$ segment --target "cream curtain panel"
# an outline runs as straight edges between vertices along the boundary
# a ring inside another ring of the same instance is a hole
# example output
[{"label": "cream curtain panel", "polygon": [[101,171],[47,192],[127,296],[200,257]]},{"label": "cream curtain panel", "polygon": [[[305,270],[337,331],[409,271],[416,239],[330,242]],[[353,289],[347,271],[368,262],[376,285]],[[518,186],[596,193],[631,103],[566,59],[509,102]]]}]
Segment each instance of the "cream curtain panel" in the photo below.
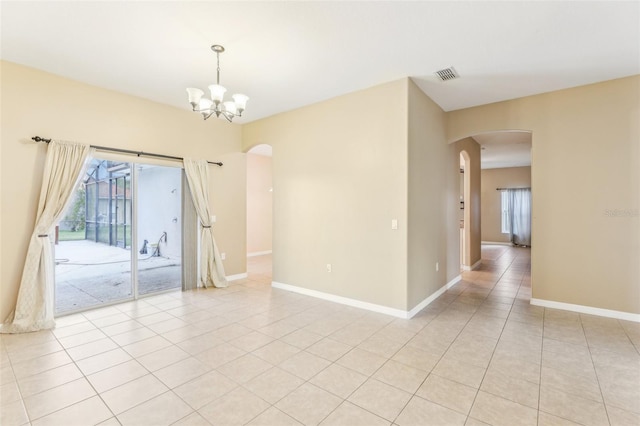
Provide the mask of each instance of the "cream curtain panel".
[{"label": "cream curtain panel", "polygon": [[195,208],[201,224],[200,253],[200,282],[203,287],[225,287],[228,285],[217,245],[214,237],[211,220],[211,216],[209,207],[208,170],[209,164],[204,160],[197,160],[186,158],[183,161],[186,175]]},{"label": "cream curtain panel", "polygon": [[84,173],[89,158],[93,151],[89,145],[71,142],[51,141],[48,147],[41,191],[36,216],[35,228],[31,237],[25,262],[15,310],[9,315],[0,329],[1,333],[14,333],[29,332],[55,327],[54,314],[54,259],[49,236],[62,214],[79,180]]}]

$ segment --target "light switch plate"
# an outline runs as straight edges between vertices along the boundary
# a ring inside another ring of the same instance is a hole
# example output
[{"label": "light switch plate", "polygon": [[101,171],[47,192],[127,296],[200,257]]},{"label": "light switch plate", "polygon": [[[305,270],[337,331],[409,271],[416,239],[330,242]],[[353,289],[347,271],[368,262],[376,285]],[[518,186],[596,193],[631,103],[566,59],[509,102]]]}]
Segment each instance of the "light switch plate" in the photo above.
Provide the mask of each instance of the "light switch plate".
[{"label": "light switch plate", "polygon": [[398,228],[398,220],[396,219],[392,219],[391,222],[391,229],[393,230],[397,230]]}]

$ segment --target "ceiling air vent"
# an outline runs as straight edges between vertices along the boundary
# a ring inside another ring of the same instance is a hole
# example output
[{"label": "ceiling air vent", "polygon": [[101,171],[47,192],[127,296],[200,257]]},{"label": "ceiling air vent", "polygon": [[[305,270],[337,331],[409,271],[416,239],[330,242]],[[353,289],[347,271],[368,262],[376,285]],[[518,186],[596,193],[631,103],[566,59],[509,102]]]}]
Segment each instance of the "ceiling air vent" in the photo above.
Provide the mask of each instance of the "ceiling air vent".
[{"label": "ceiling air vent", "polygon": [[439,77],[441,81],[446,81],[455,79],[460,77],[456,70],[452,67],[450,67],[438,71],[437,70],[435,74]]}]

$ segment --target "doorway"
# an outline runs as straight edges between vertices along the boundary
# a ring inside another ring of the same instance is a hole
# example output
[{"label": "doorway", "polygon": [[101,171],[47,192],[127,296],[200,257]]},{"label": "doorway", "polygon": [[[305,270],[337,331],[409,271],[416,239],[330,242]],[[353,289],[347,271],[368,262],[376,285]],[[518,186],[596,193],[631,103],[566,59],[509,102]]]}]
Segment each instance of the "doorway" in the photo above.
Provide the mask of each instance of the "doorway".
[{"label": "doorway", "polygon": [[273,201],[272,160],[272,146],[264,144],[260,144],[247,151],[247,255],[248,259],[247,264],[248,272],[253,279],[262,279],[271,281],[272,269]]},{"label": "doorway", "polygon": [[62,315],[137,298],[146,295],[182,288],[182,214],[181,210],[182,168],[95,158],[91,162],[56,230],[55,249],[55,315]]}]

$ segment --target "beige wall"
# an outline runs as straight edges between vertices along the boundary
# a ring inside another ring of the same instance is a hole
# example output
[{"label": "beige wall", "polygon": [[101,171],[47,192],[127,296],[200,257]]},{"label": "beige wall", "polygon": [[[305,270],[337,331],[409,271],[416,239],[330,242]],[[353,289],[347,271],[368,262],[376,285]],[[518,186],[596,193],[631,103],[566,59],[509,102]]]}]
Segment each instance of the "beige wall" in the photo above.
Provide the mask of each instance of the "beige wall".
[{"label": "beige wall", "polygon": [[247,171],[247,254],[269,251],[272,251],[272,213],[273,209],[272,196],[272,161],[271,157],[249,153],[246,155]]},{"label": "beige wall", "polygon": [[481,173],[482,188],[481,205],[481,214],[482,220],[481,233],[482,241],[489,242],[509,242],[509,234],[504,234],[501,232],[502,224],[502,215],[501,192],[496,190],[498,188],[508,188],[531,187],[531,167],[510,167],[506,168],[484,169]]},{"label": "beige wall", "polygon": [[2,99],[0,143],[1,173],[0,262],[0,320],[4,319],[14,306],[29,238],[34,223],[47,145],[33,143],[30,139],[34,135],[85,142],[98,145],[161,153],[170,155],[198,157],[225,162],[224,168],[211,167],[211,179],[213,212],[217,215],[216,236],[220,249],[228,254],[225,266],[228,275],[246,272],[246,196],[246,174],[244,154],[239,153],[241,142],[241,127],[214,119],[205,121],[186,109],[179,109],[77,82],[33,69],[2,61],[0,65]]},{"label": "beige wall", "polygon": [[[453,209],[447,216],[447,223],[449,247],[448,251],[449,263],[448,268],[452,268],[447,279],[451,280],[459,271],[461,264],[469,268],[481,260],[481,190],[480,145],[473,139],[469,137],[457,141],[449,145],[448,171],[447,171],[449,202]],[[466,261],[460,262],[460,229],[459,225],[460,213],[459,205],[460,185],[460,155],[463,151],[467,153],[469,160],[469,164],[462,178],[468,180],[468,193],[464,197],[464,209],[463,213],[465,238],[467,242],[465,246],[466,252]]]},{"label": "beige wall", "polygon": [[626,78],[452,112],[448,113],[448,140],[453,141],[482,132],[501,130],[532,130],[532,189],[533,203],[532,289],[534,298],[640,314],[640,217],[637,213],[640,207],[640,75]]},{"label": "beige wall", "polygon": [[[243,130],[244,151],[262,142],[273,146],[273,194],[274,216],[273,241],[273,281],[399,309],[407,309],[407,253],[407,80],[403,79],[350,94],[244,125]],[[398,230],[391,230],[391,219],[398,219]],[[332,264],[332,272],[327,272],[325,264]]]},{"label": "beige wall", "polygon": [[[408,309],[411,309],[435,292],[446,282],[447,270],[447,231],[441,224],[446,223],[447,209],[447,188],[444,181],[446,176],[448,152],[445,136],[444,113],[442,109],[423,93],[411,80],[407,80],[409,85],[408,97],[409,107],[408,132],[408,192],[409,196],[408,213],[408,280],[407,284],[408,298]],[[439,270],[436,272],[436,262]]]}]

